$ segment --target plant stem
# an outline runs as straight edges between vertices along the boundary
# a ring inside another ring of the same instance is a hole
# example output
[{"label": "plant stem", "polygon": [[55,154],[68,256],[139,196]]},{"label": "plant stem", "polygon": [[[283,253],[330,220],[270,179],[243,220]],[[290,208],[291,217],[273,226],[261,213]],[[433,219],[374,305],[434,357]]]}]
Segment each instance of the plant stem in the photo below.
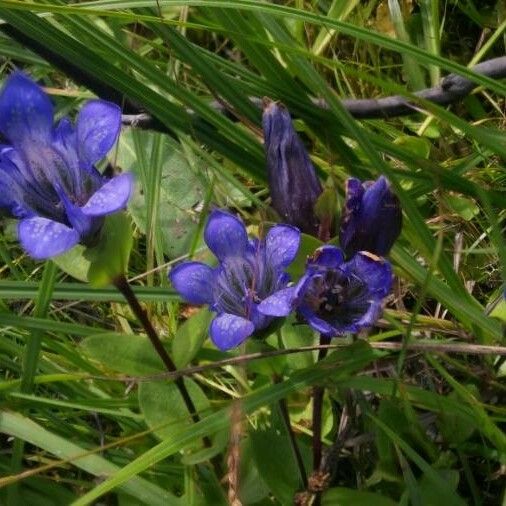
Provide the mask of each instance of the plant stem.
[{"label": "plant stem", "polygon": [[[146,312],[141,306],[136,296],[124,275],[116,278],[113,282],[114,286],[122,293],[133,312],[142,325],[156,352],[169,372],[176,372],[177,368],[173,361],[164,347]],[[200,418],[194,404],[184,383],[183,377],[177,376],[174,381],[181,395],[194,423],[200,422]],[[210,439],[204,435],[203,440],[205,447],[212,447]]]},{"label": "plant stem", "polygon": [[[313,386],[313,418],[312,422],[313,440],[313,470],[316,471],[319,469],[321,461],[322,453],[321,430],[322,430],[322,412],[324,392],[324,388],[319,385]],[[320,348],[318,354],[317,362],[321,361],[327,355],[328,349],[326,348]],[[320,345],[328,345],[330,342],[330,337],[320,335]]]}]

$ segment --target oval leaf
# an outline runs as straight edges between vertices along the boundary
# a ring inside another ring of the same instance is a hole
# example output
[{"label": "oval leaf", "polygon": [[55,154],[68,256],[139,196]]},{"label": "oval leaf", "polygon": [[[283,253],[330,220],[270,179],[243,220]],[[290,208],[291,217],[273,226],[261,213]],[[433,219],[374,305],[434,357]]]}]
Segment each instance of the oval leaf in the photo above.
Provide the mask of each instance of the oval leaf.
[{"label": "oval leaf", "polygon": [[203,308],[184,322],[178,329],[174,338],[172,345],[173,360],[178,368],[184,367],[193,359],[200,349],[208,334],[208,330],[211,319],[213,315],[207,308]]},{"label": "oval leaf", "polygon": [[[169,382],[154,381],[141,383],[139,387],[139,404],[147,424],[161,440],[171,437],[175,430],[180,430],[185,426],[192,425],[192,420],[187,408],[177,387],[174,382]],[[203,391],[192,379],[185,378],[184,383],[193,402],[199,414],[210,408],[210,403]],[[195,444],[200,445],[200,441]]]},{"label": "oval leaf", "polygon": [[106,217],[100,235],[99,243],[93,248],[87,251],[87,255],[91,262],[88,274],[89,282],[94,286],[104,286],[111,283],[115,278],[122,275],[126,272],[133,241],[131,225],[129,218],[123,213],[117,213]]},{"label": "oval leaf", "polygon": [[118,372],[131,375],[146,375],[159,373],[165,371],[164,365],[159,357],[154,350],[147,337],[134,335],[125,335],[110,333],[104,333],[91,336],[83,340],[80,345],[85,354],[99,362],[109,369]]}]

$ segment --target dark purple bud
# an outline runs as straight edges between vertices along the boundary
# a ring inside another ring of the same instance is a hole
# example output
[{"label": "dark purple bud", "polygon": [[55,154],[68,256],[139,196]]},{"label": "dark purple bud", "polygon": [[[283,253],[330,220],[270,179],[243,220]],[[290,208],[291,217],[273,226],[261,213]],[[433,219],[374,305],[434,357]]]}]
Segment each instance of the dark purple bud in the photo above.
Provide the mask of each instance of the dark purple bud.
[{"label": "dark purple bud", "polygon": [[293,127],[290,115],[284,106],[271,101],[264,109],[263,119],[264,142],[267,161],[268,180],[272,202],[272,206],[280,216],[283,222],[296,226],[306,233],[316,236],[318,229],[318,219],[315,214],[314,209],[315,203],[322,192],[322,188],[304,146]]},{"label": "dark purple bud", "polygon": [[402,227],[402,213],[399,201],[395,194],[391,191],[390,186],[385,177],[381,176],[378,180],[363,183],[355,178],[348,179],[346,186],[346,199],[341,218],[340,237],[340,244],[347,257],[351,257],[359,251],[368,251],[376,255],[384,256],[388,254],[395,241],[399,235]]}]

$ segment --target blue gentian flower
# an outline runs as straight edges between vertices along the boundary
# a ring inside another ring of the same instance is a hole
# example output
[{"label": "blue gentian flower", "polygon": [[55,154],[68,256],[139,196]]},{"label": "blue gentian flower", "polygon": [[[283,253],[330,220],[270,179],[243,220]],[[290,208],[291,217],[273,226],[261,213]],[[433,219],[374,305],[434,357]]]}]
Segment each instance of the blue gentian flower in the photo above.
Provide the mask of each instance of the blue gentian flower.
[{"label": "blue gentian flower", "polygon": [[399,201],[395,194],[391,191],[390,186],[385,177],[382,176],[374,182],[370,181],[363,183],[355,178],[348,179],[346,186],[346,200],[342,213],[340,231],[340,244],[348,258],[360,251],[368,251],[376,255],[383,256],[387,255],[400,233],[402,226],[402,213]]},{"label": "blue gentian flower", "polygon": [[297,284],[279,291],[262,301],[258,309],[264,314],[274,316],[285,316],[295,309],[315,330],[328,337],[339,336],[348,333],[355,333],[374,324],[382,313],[382,301],[390,291],[392,283],[392,272],[390,264],[385,260],[367,252],[359,252],[350,260],[346,262],[342,251],[334,246],[323,246],[308,260],[306,272]]},{"label": "blue gentian flower", "polygon": [[172,269],[169,274],[172,284],[185,300],[193,304],[208,304],[211,310],[217,313],[210,327],[210,335],[216,346],[224,351],[237,346],[256,331],[266,328],[274,318],[258,312],[258,306],[262,300],[287,286],[290,278],[284,270],[294,259],[299,248],[300,232],[294,227],[286,225],[277,225],[271,228],[263,240],[249,239],[243,222],[235,216],[221,210],[215,210],[210,215],[205,228],[204,239],[209,248],[219,260],[219,266],[214,268],[199,262],[185,262]]},{"label": "blue gentian flower", "polygon": [[318,229],[318,219],[314,211],[315,204],[322,192],[322,188],[306,150],[302,142],[293,127],[290,115],[284,106],[271,101],[265,108],[263,114],[263,121],[264,143],[267,161],[267,172],[270,193],[273,207],[284,222],[298,227],[301,231],[316,236]]},{"label": "blue gentian flower", "polygon": [[132,192],[133,184],[132,174],[125,173],[110,179],[102,176],[94,165],[106,155],[116,142],[121,128],[121,110],[114,104],[100,100],[90,100],[81,108],[75,126],[66,117],[54,124],[52,103],[43,90],[23,73],[16,72],[8,78],[0,95],[0,131],[9,144],[0,145],[0,207],[11,216],[19,219],[18,230],[19,239],[24,249],[35,259],[44,259],[58,255],[68,250],[78,243],[89,245],[93,243],[102,224],[104,216],[116,212],[125,206]]}]

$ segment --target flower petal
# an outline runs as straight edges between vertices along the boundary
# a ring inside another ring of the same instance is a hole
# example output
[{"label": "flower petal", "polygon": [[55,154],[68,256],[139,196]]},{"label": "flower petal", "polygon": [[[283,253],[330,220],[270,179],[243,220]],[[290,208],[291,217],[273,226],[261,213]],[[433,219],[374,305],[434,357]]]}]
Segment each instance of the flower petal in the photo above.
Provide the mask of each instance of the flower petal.
[{"label": "flower petal", "polygon": [[58,193],[65,209],[67,219],[73,229],[77,231],[81,238],[87,235],[91,232],[93,225],[92,218],[84,214],[80,208],[72,203],[64,191],[60,189]]},{"label": "flower petal", "polygon": [[296,287],[293,286],[279,290],[262,301],[258,306],[258,310],[262,313],[266,315],[281,317],[286,316],[292,311],[296,296]]},{"label": "flower petal", "polygon": [[205,230],[204,235],[205,241],[209,248],[220,261],[229,256],[242,256],[245,252],[248,246],[248,239],[246,229],[242,221],[231,214],[220,210],[214,210],[210,215]]},{"label": "flower petal", "polygon": [[170,271],[168,276],[173,286],[182,296],[185,300],[193,304],[211,304],[214,302],[213,291],[215,272],[212,268],[205,264],[198,262],[185,262],[176,266]]},{"label": "flower petal", "polygon": [[367,328],[373,326],[381,316],[383,309],[381,300],[377,300],[372,302],[368,310],[356,324],[359,329]]},{"label": "flower petal", "polygon": [[343,253],[340,248],[330,245],[326,245],[318,248],[315,252],[308,260],[308,265],[312,266],[323,267],[331,269],[336,269],[340,268],[344,261],[344,257]]},{"label": "flower petal", "polygon": [[285,268],[295,259],[300,245],[300,231],[295,227],[287,225],[276,225],[269,230],[265,239],[266,256],[267,260],[275,268]]},{"label": "flower petal", "polygon": [[391,289],[393,276],[391,266],[389,262],[383,258],[368,252],[359,252],[348,262],[346,263],[346,267],[352,275],[356,275],[366,283],[372,297],[383,298],[387,296]]},{"label": "flower petal", "polygon": [[76,122],[76,126],[79,154],[80,160],[92,165],[106,156],[117,140],[121,126],[121,110],[116,104],[101,100],[89,100],[82,108],[79,114]]},{"label": "flower petal", "polygon": [[335,328],[331,325],[322,319],[317,316],[311,309],[304,305],[297,309],[303,317],[308,323],[312,328],[324,335],[329,336],[334,336],[337,334]]},{"label": "flower petal", "polygon": [[126,172],[114,177],[108,181],[98,190],[93,194],[85,205],[81,208],[83,213],[89,216],[102,216],[116,212],[125,207],[132,193],[134,181],[132,173]]},{"label": "flower petal", "polygon": [[35,217],[22,220],[18,226],[18,231],[19,239],[23,248],[27,251],[29,255],[35,259],[45,259],[59,255],[71,248],[79,242],[79,233],[75,230],[61,223],[40,217]]},{"label": "flower petal", "polygon": [[226,313],[217,316],[211,323],[210,332],[211,337],[214,343],[220,350],[225,351],[238,346],[248,337],[254,332],[255,328],[252,322],[242,317]]},{"label": "flower petal", "polygon": [[37,84],[24,74],[20,72],[15,72],[7,79],[0,96],[0,132],[13,144],[19,146],[35,141],[45,143],[50,141],[53,118],[53,107],[49,98]]},{"label": "flower petal", "polygon": [[340,323],[336,321],[333,322],[335,330],[335,335],[338,336],[350,333],[357,333],[374,325],[381,315],[383,309],[381,300],[375,300],[370,303],[365,313],[353,322],[344,323]]},{"label": "flower petal", "polygon": [[271,316],[261,313],[258,308],[259,305],[253,302],[249,308],[249,311],[247,317],[253,324],[256,331],[262,330],[266,328],[272,322],[273,318]]},{"label": "flower petal", "polygon": [[30,207],[26,201],[27,191],[26,189],[28,185],[23,176],[15,165],[2,153],[0,156],[0,209],[4,209],[13,216],[19,218],[27,217],[30,213]]},{"label": "flower petal", "polygon": [[54,128],[52,134],[52,143],[54,148],[64,161],[71,175],[70,181],[72,191],[77,195],[81,195],[83,182],[79,168],[79,163],[77,149],[77,137],[73,126],[70,120],[65,117],[60,120]]}]

